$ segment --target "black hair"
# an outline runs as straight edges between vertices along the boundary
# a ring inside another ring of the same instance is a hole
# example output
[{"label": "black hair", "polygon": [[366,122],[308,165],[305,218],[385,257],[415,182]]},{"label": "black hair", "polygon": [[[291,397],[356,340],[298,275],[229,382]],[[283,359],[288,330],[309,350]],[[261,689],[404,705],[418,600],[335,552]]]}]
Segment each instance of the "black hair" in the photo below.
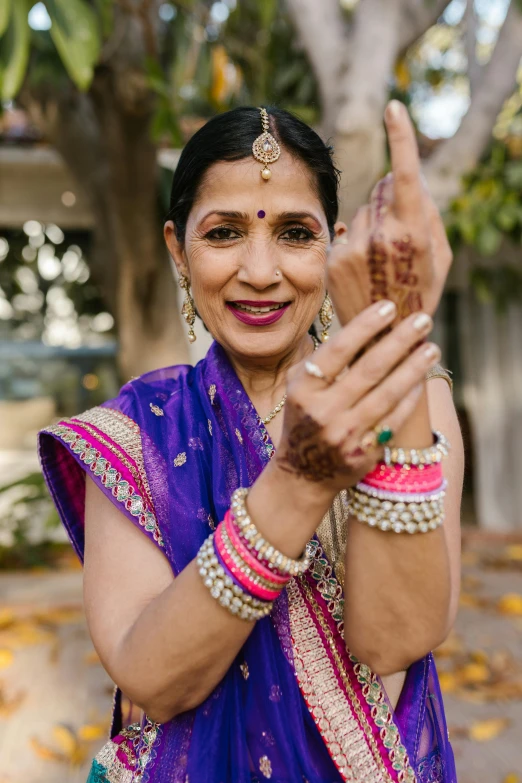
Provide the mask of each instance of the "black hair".
[{"label": "black hair", "polygon": [[[170,209],[166,219],[173,221],[179,242],[184,241],[188,216],[197,198],[199,188],[206,172],[213,164],[223,161],[237,161],[251,156],[253,142],[262,132],[260,110],[255,107],[239,107],[214,117],[195,133],[184,147],[175,171],[171,190]],[[334,164],[331,147],[326,145],[317,133],[292,113],[276,107],[266,107],[270,118],[270,130],[281,146],[306,165],[310,171],[326,216],[330,233],[333,237],[333,228],[338,216],[338,190],[340,173]]]}]

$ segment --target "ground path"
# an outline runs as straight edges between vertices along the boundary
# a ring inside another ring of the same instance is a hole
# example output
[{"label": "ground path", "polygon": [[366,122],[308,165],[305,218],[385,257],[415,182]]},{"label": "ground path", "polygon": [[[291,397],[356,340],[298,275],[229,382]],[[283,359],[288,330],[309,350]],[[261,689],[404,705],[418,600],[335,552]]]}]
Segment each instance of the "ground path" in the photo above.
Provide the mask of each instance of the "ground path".
[{"label": "ground path", "polygon": [[[52,572],[0,573],[0,783],[85,783],[90,758],[103,740],[109,718],[112,687],[97,660],[88,637],[81,608],[81,571],[69,568]],[[463,600],[456,629],[439,658],[449,723],[459,771],[459,783],[522,783],[522,546],[495,538],[473,535],[465,540]],[[509,593],[512,597],[499,604],[499,599]]]}]

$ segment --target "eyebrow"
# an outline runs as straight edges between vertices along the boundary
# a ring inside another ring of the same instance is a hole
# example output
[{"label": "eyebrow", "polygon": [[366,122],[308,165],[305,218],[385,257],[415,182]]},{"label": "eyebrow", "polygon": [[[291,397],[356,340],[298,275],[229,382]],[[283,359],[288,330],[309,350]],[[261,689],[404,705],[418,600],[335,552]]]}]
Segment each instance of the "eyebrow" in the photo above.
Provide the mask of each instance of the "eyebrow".
[{"label": "eyebrow", "polygon": [[237,219],[244,220],[244,221],[248,220],[248,215],[245,213],[237,211],[229,211],[213,210],[208,213],[201,219],[200,223],[202,223],[210,217],[210,216],[215,215],[224,218]]},{"label": "eyebrow", "polygon": [[[313,213],[305,211],[287,211],[277,215],[277,220],[283,222],[288,222],[301,220],[305,218],[309,218],[320,225],[320,221],[318,219]],[[202,223],[211,216],[214,215],[224,218],[237,219],[245,221],[249,219],[249,217],[246,213],[237,211],[232,211],[212,210],[201,219],[200,223]]]}]

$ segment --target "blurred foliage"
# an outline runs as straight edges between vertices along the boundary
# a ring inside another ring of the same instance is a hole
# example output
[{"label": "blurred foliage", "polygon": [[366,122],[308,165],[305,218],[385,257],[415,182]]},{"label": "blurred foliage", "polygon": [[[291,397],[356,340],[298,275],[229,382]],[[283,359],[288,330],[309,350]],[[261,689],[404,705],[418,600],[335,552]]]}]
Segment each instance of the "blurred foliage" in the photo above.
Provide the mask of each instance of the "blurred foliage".
[{"label": "blurred foliage", "polygon": [[[522,243],[522,143],[518,144],[516,139],[509,139],[505,142],[495,141],[480,165],[464,180],[463,194],[453,201],[447,214],[447,225],[448,235],[455,251],[464,245],[474,248],[477,252],[471,274],[471,281],[481,301],[494,301],[500,310],[504,310],[509,302],[522,297],[522,265],[520,261],[520,250]],[[494,262],[480,263],[480,258],[494,257]]]},{"label": "blurred foliage", "polygon": [[[99,290],[90,277],[89,268],[85,260],[85,253],[89,251],[89,237],[82,231],[69,231],[66,236],[56,227],[45,226],[35,221],[30,222],[35,226],[40,225],[41,233],[31,237],[21,230],[5,232],[0,236],[0,241],[7,243],[8,249],[6,255],[0,255],[0,299],[8,302],[12,312],[4,314],[0,307],[0,322],[0,338],[6,330],[13,339],[40,340],[54,317],[80,319],[80,327],[87,333],[90,319],[105,309]],[[52,242],[49,236],[55,236],[56,231],[61,242]],[[56,309],[57,291],[61,300]]]},{"label": "blurred foliage", "polygon": [[59,529],[59,517],[50,499],[42,474],[35,472],[0,488],[0,501],[2,509],[0,516],[0,568],[29,567],[50,564],[63,550],[65,545],[63,540],[57,540],[53,532]]}]

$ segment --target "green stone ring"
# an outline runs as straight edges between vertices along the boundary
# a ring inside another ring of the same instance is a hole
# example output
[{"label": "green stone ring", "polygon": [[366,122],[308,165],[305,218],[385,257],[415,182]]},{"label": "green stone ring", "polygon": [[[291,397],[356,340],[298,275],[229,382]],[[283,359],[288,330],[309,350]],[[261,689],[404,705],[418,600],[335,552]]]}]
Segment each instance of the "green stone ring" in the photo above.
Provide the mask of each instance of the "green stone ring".
[{"label": "green stone ring", "polygon": [[393,437],[393,432],[389,426],[384,425],[375,429],[377,440],[378,445],[384,445],[390,442]]}]

